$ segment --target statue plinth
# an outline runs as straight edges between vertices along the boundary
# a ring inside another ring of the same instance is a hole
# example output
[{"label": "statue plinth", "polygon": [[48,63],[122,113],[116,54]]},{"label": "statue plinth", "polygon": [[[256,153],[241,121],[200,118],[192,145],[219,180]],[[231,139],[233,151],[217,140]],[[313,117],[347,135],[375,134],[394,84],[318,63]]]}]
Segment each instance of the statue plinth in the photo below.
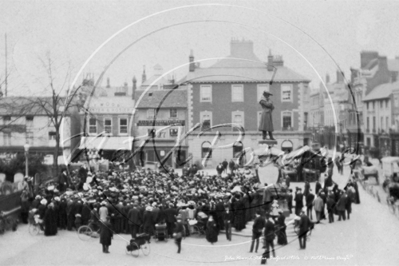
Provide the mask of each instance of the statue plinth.
[{"label": "statue plinth", "polygon": [[275,140],[265,139],[261,139],[263,140],[258,140],[258,144],[261,145],[265,145],[270,146],[277,145],[277,141]]}]

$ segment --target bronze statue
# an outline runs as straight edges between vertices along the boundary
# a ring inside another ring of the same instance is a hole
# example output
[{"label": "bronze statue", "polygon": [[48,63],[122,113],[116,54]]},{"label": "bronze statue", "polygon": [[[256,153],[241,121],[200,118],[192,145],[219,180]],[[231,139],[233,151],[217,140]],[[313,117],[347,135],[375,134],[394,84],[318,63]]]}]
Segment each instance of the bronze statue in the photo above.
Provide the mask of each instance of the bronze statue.
[{"label": "bronze statue", "polygon": [[274,140],[272,132],[274,131],[273,126],[272,116],[272,112],[274,108],[273,102],[269,99],[270,95],[273,95],[269,92],[265,91],[259,103],[262,107],[263,111],[262,111],[259,129],[259,131],[262,131],[262,137],[265,141],[267,135],[267,131],[269,134],[270,140]]}]

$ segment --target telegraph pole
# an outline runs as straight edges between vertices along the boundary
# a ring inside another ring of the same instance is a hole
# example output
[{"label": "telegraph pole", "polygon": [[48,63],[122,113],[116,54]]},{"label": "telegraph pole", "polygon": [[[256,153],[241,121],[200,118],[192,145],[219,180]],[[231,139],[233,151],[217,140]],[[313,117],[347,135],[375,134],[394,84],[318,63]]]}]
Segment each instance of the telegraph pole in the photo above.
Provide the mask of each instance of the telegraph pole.
[{"label": "telegraph pole", "polygon": [[8,77],[7,64],[8,66],[7,61],[7,35],[5,32],[5,97],[7,97],[8,84],[8,80],[6,79],[8,79],[7,75]]}]

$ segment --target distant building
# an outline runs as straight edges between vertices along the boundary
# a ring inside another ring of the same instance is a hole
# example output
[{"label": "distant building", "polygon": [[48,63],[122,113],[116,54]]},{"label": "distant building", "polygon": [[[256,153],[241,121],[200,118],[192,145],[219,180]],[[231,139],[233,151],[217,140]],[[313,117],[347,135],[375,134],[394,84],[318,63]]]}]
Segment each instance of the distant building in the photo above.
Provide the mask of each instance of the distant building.
[{"label": "distant building", "polygon": [[[261,134],[258,130],[261,112],[259,101],[264,91],[268,91],[274,94],[271,98],[275,107],[273,114],[274,136],[278,142],[278,148],[287,147],[294,149],[307,143],[312,134],[306,131],[308,119],[308,110],[304,103],[308,103],[309,93],[308,84],[310,80],[302,76],[284,65],[283,56],[273,56],[269,50],[268,62],[261,61],[253,52],[253,42],[246,40],[232,40],[230,44],[230,55],[207,68],[202,68],[195,63],[193,53],[189,57],[189,72],[183,81],[190,83],[188,91],[188,119],[189,129],[193,128],[197,123],[201,123],[202,127],[196,130],[196,134],[192,134],[189,139],[189,152],[193,159],[193,163],[201,163],[207,154],[211,154],[207,161],[206,166],[215,167],[217,163],[230,158],[235,158],[247,148],[257,148]],[[231,124],[241,125],[245,130],[245,135],[240,139],[238,129]],[[221,135],[214,144],[217,130]],[[197,135],[201,130],[205,132],[199,136]],[[246,159],[241,158],[241,164]]]},{"label": "distant building", "polygon": [[[187,139],[182,138],[187,131],[187,88],[183,85],[177,85],[173,79],[167,79],[163,77],[163,68],[159,65],[154,66],[154,75],[148,79],[144,78],[142,83],[138,90],[135,92],[136,106],[134,134],[135,137],[134,148],[137,154],[135,162],[140,165],[156,165],[163,162],[170,166],[177,168],[182,167],[187,158],[188,148]],[[179,138],[183,140],[177,145]]]},{"label": "distant building", "polygon": [[96,150],[102,158],[114,161],[122,161],[126,154],[130,153],[132,150],[132,141],[133,113],[135,102],[133,98],[122,95],[121,96],[93,97],[86,100],[84,107],[80,114],[82,122],[82,131],[84,135],[81,140],[80,150]]},{"label": "distant building", "polygon": [[[352,95],[348,98],[353,109],[349,113],[347,130],[348,134],[348,144],[353,147],[359,143],[361,147],[364,145],[367,151],[372,153],[373,156],[380,156],[380,136],[382,131],[387,132],[387,125],[392,126],[392,118],[391,97],[395,86],[388,83],[396,83],[399,72],[399,58],[387,60],[387,57],[379,55],[377,51],[362,51],[360,57],[361,64],[360,69],[351,69],[351,87]],[[384,140],[384,146],[390,144]],[[359,127],[361,132],[359,135]]]},{"label": "distant building", "polygon": [[[52,118],[36,103],[40,102],[51,101],[51,97],[5,97],[0,99],[0,158],[11,158],[17,153],[24,153],[24,144],[28,143],[30,146],[29,153],[38,154],[51,157],[54,155],[56,143],[56,130],[51,121]],[[70,107],[66,113],[60,128],[60,147],[59,156],[62,155],[66,158],[70,158],[74,148],[78,146],[80,139],[79,135],[80,129],[80,124],[77,107]],[[60,115],[62,115],[62,106],[60,103]]]}]

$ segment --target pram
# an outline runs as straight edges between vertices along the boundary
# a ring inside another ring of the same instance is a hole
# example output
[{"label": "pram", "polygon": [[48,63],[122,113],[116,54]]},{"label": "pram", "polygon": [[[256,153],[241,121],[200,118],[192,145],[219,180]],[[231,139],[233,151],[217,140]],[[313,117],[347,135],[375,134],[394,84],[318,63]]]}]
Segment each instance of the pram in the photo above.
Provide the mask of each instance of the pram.
[{"label": "pram", "polygon": [[126,247],[126,253],[129,254],[133,255],[134,257],[138,257],[139,253],[139,250],[141,250],[146,257],[150,252],[150,247],[148,243],[149,237],[151,237],[147,234],[143,233],[144,234],[137,234],[137,235],[135,239],[131,239],[129,244]]},{"label": "pram", "polygon": [[156,224],[155,227],[155,239],[158,241],[163,241],[167,242],[167,235],[168,237],[167,227],[166,223],[162,223],[164,224]]}]

